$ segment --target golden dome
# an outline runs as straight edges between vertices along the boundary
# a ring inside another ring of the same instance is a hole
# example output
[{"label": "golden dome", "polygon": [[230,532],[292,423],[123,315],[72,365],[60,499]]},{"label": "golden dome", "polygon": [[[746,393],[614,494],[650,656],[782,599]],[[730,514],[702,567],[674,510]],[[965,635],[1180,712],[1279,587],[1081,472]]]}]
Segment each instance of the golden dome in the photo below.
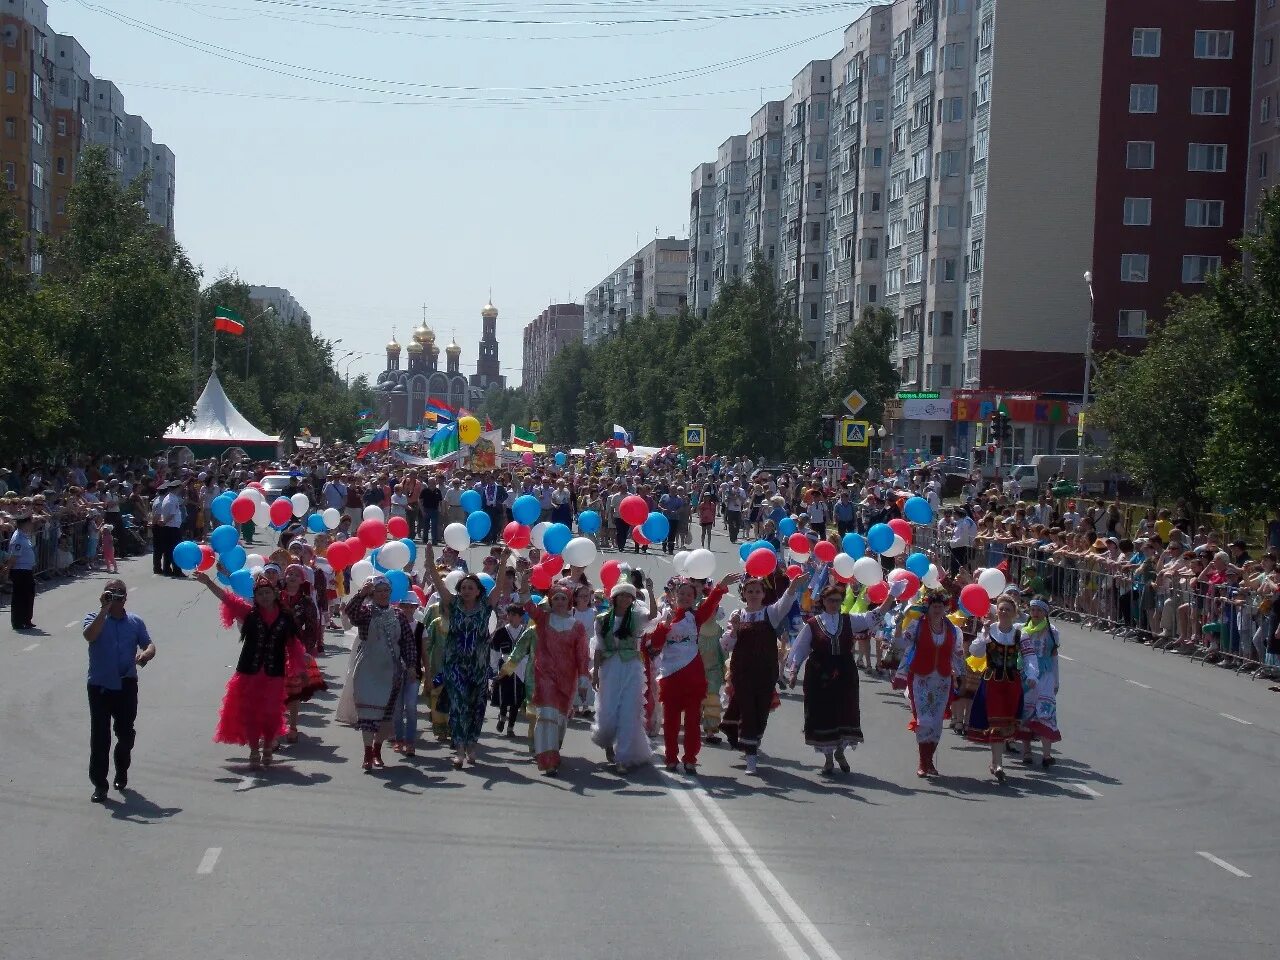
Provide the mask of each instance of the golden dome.
[{"label": "golden dome", "polygon": [[498,309],[490,302],[483,307],[481,312],[483,318],[496,318],[499,313]]},{"label": "golden dome", "polygon": [[415,339],[412,339],[407,346],[407,350],[409,354],[417,355],[422,353],[424,349],[423,345]]},{"label": "golden dome", "polygon": [[451,356],[459,356],[462,351],[461,347],[457,344],[456,340],[447,345],[446,352]]},{"label": "golden dome", "polygon": [[396,340],[393,333],[392,339],[386,344],[386,351],[389,353],[399,353],[401,350],[401,345]]},{"label": "golden dome", "polygon": [[434,342],[435,338],[434,332],[430,329],[424,321],[414,332],[413,338],[416,342],[425,346]]}]

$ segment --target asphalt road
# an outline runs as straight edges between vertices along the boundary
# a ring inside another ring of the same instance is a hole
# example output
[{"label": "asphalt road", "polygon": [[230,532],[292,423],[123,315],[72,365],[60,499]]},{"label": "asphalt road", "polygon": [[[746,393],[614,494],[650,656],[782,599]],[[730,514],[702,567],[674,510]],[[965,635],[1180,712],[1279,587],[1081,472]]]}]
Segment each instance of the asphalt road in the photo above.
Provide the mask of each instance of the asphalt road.
[{"label": "asphalt road", "polygon": [[[852,774],[826,783],[801,739],[801,703],[790,695],[770,721],[760,779],[745,778],[740,758],[723,746],[706,748],[697,782],[650,769],[621,778],[608,770],[581,722],[570,729],[561,779],[541,778],[521,749],[487,731],[478,767],[455,773],[442,746],[427,745],[411,763],[389,753],[386,772],[363,774],[357,733],[329,722],[337,694],[304,707],[303,739],[271,770],[253,778],[241,751],[210,742],[217,708],[236,655],[235,635],[219,628],[213,598],[197,585],[153,577],[146,560],[124,565],[131,609],[147,620],[160,654],[144,672],[131,790],[103,807],[89,803],[83,614],[96,607],[102,574],[59,585],[37,599],[38,634],[0,636],[0,958],[349,958],[359,956],[622,958],[1010,958],[1275,958],[1280,952],[1274,904],[1280,877],[1280,697],[1265,684],[1063,625],[1060,763],[1048,773],[1011,764],[1003,787],[988,778],[986,752],[948,733],[937,759],[943,778],[919,782],[905,703],[884,682],[863,682],[864,745],[852,755]],[[345,674],[346,655],[338,652],[322,663],[336,686]],[[640,561],[662,579],[669,569],[656,554]],[[737,553],[718,537],[723,572]]]}]

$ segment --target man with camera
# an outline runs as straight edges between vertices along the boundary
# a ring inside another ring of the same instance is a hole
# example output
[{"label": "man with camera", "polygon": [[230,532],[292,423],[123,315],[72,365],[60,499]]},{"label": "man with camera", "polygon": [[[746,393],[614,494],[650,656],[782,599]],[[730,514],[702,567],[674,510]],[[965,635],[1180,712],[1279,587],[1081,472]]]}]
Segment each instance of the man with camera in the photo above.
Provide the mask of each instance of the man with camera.
[{"label": "man with camera", "polygon": [[111,747],[111,730],[113,723],[116,740],[114,755],[115,775],[113,786],[120,791],[125,790],[135,736],[134,726],[138,701],[138,669],[155,657],[156,648],[142,619],[124,610],[128,591],[123,581],[114,579],[106,584],[99,611],[85,616],[83,635],[88,644],[89,661],[87,685],[91,724],[91,749],[89,773],[94,789],[91,800],[96,803],[105,802],[107,795],[108,753]]}]

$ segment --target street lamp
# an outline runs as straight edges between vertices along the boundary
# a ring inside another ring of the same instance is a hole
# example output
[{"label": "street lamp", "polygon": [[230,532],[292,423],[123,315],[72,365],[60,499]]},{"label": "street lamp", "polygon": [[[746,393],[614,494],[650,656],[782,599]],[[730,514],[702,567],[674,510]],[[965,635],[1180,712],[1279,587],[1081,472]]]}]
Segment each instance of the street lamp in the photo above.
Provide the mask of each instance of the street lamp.
[{"label": "street lamp", "polygon": [[1089,309],[1084,362],[1084,375],[1081,405],[1077,422],[1077,460],[1076,481],[1077,495],[1081,490],[1083,471],[1083,452],[1085,417],[1085,410],[1089,401],[1092,346],[1094,331],[1094,320],[1095,298],[1091,270],[1086,270],[1082,276],[1087,287],[1089,299]]}]

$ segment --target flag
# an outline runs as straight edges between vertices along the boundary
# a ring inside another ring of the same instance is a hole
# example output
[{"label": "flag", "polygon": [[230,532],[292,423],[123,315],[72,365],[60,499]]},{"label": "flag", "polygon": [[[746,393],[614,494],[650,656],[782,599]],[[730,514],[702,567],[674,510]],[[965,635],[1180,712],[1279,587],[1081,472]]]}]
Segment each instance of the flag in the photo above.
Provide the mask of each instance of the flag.
[{"label": "flag", "polygon": [[511,426],[511,448],[518,449],[531,450],[536,440],[536,433],[513,424]]},{"label": "flag", "polygon": [[452,423],[438,428],[432,439],[429,450],[429,454],[432,459],[438,459],[447,454],[459,450],[459,439],[457,425]]},{"label": "flag", "polygon": [[484,431],[489,432],[493,431],[493,424],[487,415],[484,422]]},{"label": "flag", "polygon": [[632,450],[633,436],[629,433],[621,425],[613,424],[613,437],[605,444],[616,449],[624,447],[629,450]]},{"label": "flag", "polygon": [[357,454],[357,459],[362,459],[370,453],[389,450],[390,444],[389,420],[376,431],[371,439]]},{"label": "flag", "polygon": [[358,412],[358,419],[362,421],[369,418],[373,415],[373,411],[370,409],[363,409]]},{"label": "flag", "polygon": [[215,331],[226,332],[238,336],[242,335],[244,331],[244,323],[240,315],[235,311],[226,307],[220,306],[216,308],[214,322]]},{"label": "flag", "polygon": [[436,399],[429,399],[426,404],[426,409],[435,413],[439,422],[451,423],[456,421],[458,416],[458,411],[443,401]]},{"label": "flag", "polygon": [[438,414],[432,410],[428,409],[424,410],[422,418],[424,422],[434,424],[438,422]]}]

